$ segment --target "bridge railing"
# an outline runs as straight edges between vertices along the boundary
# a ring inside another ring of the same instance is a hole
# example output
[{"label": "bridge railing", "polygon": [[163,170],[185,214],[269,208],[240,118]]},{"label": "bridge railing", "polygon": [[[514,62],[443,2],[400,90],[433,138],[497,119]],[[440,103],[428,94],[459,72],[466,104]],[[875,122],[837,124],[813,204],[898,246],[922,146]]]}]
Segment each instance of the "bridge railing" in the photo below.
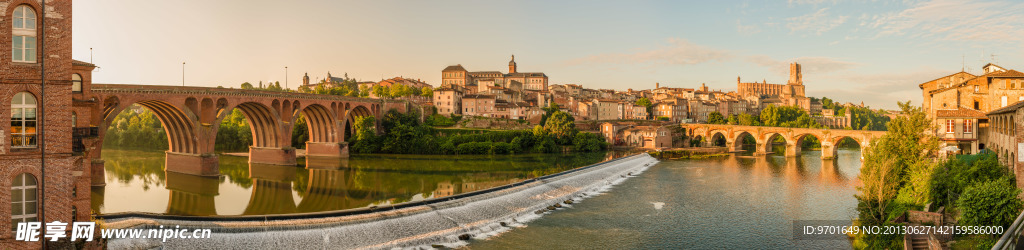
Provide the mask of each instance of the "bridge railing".
[{"label": "bridge railing", "polygon": [[993,250],[1016,249],[1020,242],[1021,236],[1024,231],[1024,210],[1022,212],[1005,232],[1002,236],[992,248]]}]

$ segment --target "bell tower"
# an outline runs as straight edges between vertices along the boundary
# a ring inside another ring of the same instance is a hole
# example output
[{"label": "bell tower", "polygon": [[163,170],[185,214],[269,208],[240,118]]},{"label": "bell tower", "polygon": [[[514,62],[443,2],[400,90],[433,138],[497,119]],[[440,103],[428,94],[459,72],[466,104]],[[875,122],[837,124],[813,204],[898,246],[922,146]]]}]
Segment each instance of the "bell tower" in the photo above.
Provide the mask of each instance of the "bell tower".
[{"label": "bell tower", "polygon": [[802,85],[802,78],[801,65],[795,62],[790,64],[790,78],[788,84],[795,85]]},{"label": "bell tower", "polygon": [[512,55],[509,64],[509,73],[517,73],[516,64],[514,60],[514,55]]},{"label": "bell tower", "polygon": [[306,73],[305,74],[302,79],[303,79],[302,82],[303,80],[303,85],[309,85],[309,79],[308,72]]}]

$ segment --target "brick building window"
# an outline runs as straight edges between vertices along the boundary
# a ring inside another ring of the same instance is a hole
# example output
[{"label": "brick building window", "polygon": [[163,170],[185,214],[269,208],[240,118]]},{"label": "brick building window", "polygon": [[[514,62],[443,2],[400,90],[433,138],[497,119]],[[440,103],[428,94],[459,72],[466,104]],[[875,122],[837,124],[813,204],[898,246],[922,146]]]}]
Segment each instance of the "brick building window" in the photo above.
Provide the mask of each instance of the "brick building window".
[{"label": "brick building window", "polygon": [[955,124],[955,120],[949,119],[950,120],[946,120],[946,133],[954,133]]},{"label": "brick building window", "polygon": [[973,120],[967,119],[965,120],[964,121],[964,133],[972,133],[973,131]]},{"label": "brick building window", "polygon": [[36,146],[36,100],[32,94],[27,92],[22,92],[15,94],[11,104],[11,148],[31,148]]},{"label": "brick building window", "polygon": [[34,176],[28,173],[24,173],[19,175],[13,180],[11,196],[11,202],[12,206],[11,213],[11,230],[14,231],[17,229],[17,224],[23,222],[33,222],[37,221],[37,189],[36,180]]},{"label": "brick building window", "polygon": [[12,38],[12,61],[17,62],[36,63],[36,15],[33,9],[27,5],[22,5],[15,8],[13,15]]},{"label": "brick building window", "polygon": [[74,92],[78,92],[78,93],[82,92],[82,80],[83,82],[81,75],[77,74],[73,74],[72,77],[72,91]]}]

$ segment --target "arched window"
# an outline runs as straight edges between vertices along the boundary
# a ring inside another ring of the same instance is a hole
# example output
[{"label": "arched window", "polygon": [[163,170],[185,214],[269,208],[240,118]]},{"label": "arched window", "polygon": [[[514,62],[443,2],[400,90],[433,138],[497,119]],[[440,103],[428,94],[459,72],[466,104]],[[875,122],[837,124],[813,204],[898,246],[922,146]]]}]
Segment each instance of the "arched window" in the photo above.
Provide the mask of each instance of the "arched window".
[{"label": "arched window", "polygon": [[37,221],[37,186],[35,177],[32,174],[24,173],[19,175],[13,180],[11,198],[11,202],[12,206],[11,211],[12,217],[11,230],[14,231],[17,229],[17,224],[23,222],[33,222]]},{"label": "arched window", "polygon": [[73,74],[72,77],[72,91],[75,92],[82,92],[82,79],[81,75],[77,74]]},{"label": "arched window", "polygon": [[71,119],[72,117],[72,127],[77,127],[77,114],[78,113],[72,112]]},{"label": "arched window", "polygon": [[27,92],[20,92],[15,95],[11,102],[11,144],[12,148],[30,148],[36,146],[36,100],[32,94]]},{"label": "arched window", "polygon": [[36,63],[36,13],[29,5],[21,5],[15,8],[13,16],[12,39],[12,61],[17,62]]}]

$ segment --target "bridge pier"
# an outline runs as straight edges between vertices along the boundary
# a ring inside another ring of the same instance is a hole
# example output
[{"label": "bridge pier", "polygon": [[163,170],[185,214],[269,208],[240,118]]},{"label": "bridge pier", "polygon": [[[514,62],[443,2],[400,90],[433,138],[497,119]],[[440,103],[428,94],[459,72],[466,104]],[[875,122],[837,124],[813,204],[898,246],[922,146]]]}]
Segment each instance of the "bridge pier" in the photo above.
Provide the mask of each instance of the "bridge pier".
[{"label": "bridge pier", "polygon": [[760,142],[756,143],[756,149],[754,155],[765,155],[769,154],[768,149],[770,147],[770,143],[765,143]]},{"label": "bridge pier", "polygon": [[279,165],[296,165],[296,153],[294,148],[281,148],[259,147],[250,147],[249,154],[249,163],[257,163]]},{"label": "bridge pier", "polygon": [[795,142],[787,142],[786,145],[785,156],[788,157],[796,157],[800,155],[802,149],[801,148],[799,144]]},{"label": "bridge pier", "polygon": [[219,176],[219,166],[218,157],[213,154],[205,155],[171,152],[169,151],[165,153],[165,167],[166,171],[201,176]]},{"label": "bridge pier", "polygon": [[101,159],[91,159],[89,163],[90,168],[91,186],[105,186],[105,162]]},{"label": "bridge pier", "polygon": [[827,143],[823,141],[821,145],[821,159],[826,160],[831,160],[835,158],[835,146],[830,143]]},{"label": "bridge pier", "polygon": [[347,142],[333,143],[335,142],[306,142],[306,153],[307,157],[310,156],[324,157],[347,158],[349,157],[349,150]]}]

